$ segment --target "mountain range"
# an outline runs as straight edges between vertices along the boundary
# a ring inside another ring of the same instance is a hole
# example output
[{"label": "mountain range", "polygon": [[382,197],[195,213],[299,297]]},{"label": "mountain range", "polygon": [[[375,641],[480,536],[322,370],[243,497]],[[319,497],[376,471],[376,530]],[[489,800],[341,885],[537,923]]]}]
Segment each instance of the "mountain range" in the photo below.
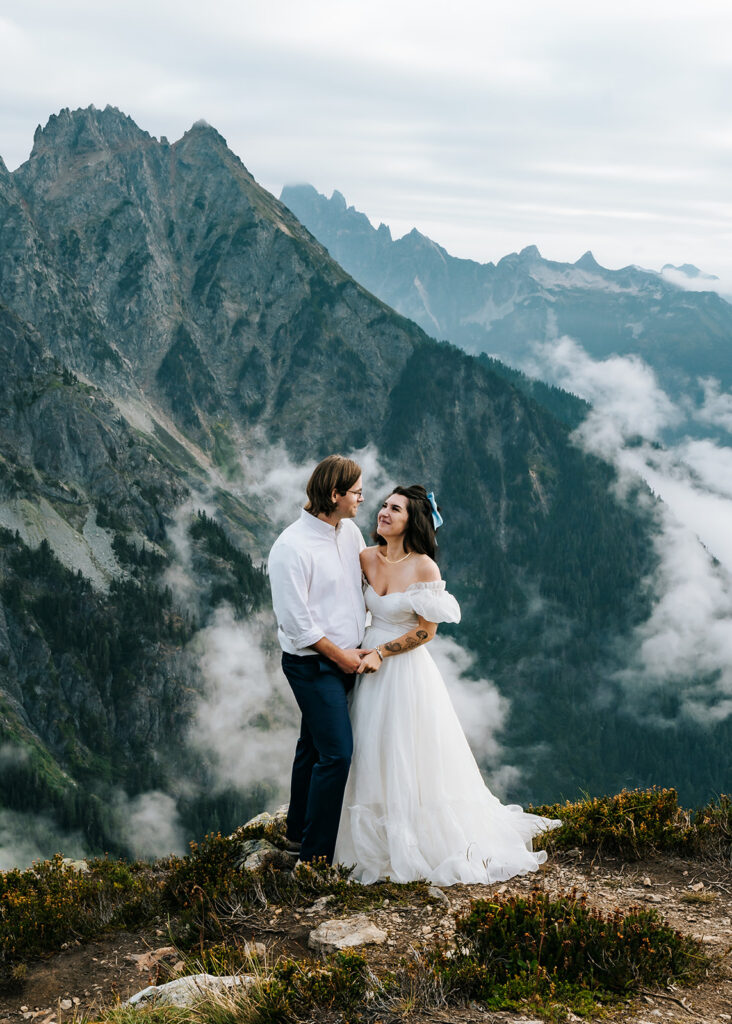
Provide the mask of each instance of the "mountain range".
[{"label": "mountain range", "polygon": [[[647,491],[639,504],[618,493],[615,468],[581,451],[571,440],[569,423],[584,407],[561,392],[533,393],[501,368],[438,341],[355,280],[287,207],[259,186],[216,130],[200,121],[173,144],[152,137],[116,108],[62,111],[37,130],[30,159],[11,174],[0,160],[0,754],[5,779],[0,805],[13,814],[45,813],[94,849],[130,849],[123,809],[148,797],[173,808],[187,837],[235,825],[274,793],[282,780],[221,782],[214,752],[195,744],[196,709],[209,684],[201,645],[224,605],[241,628],[256,621],[265,653],[276,647],[263,560],[279,526],[256,465],[277,465],[283,488],[297,484],[299,470],[331,451],[374,451],[386,480],[423,483],[437,493],[447,524],[440,534],[440,565],[464,612],[460,628],[440,632],[468,650],[462,684],[478,697],[487,685],[503,709],[499,750],[486,745],[482,764],[491,773],[510,763],[506,796],[535,802],[647,783],[677,784],[686,802],[700,801],[726,785],[731,732],[725,721],[676,719],[665,696],[646,718],[625,703],[616,681],[626,662],[629,637],[652,611],[658,508]],[[276,740],[276,711],[255,702],[244,727]],[[261,652],[252,646],[242,656],[256,666]],[[715,296],[709,322],[722,314]]]},{"label": "mountain range", "polygon": [[[671,395],[701,395],[700,378],[714,377],[724,390],[732,387],[732,305],[714,291],[688,291],[679,282],[708,280],[712,290],[716,279],[689,265],[677,268],[667,265],[660,274],[633,265],[614,271],[601,267],[588,251],[574,265],[544,259],[535,245],[504,257],[496,264],[452,257],[444,248],[415,229],[397,240],[383,223],[374,228],[366,215],[349,206],[341,193],[335,190],[329,200],[309,184],[284,187],[280,198],[344,268],[372,292],[420,325],[431,336],[452,341],[472,353],[486,353],[519,368],[532,361],[536,343],[551,343],[565,334],[578,341],[593,358],[602,359],[612,355],[638,355],[655,370],[662,384]],[[671,280],[666,272],[677,271]]]}]

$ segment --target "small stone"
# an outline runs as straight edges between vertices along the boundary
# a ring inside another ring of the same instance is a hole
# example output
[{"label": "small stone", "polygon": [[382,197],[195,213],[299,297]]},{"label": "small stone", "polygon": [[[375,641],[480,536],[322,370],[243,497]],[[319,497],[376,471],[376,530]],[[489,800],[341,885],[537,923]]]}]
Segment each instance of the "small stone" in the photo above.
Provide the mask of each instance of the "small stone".
[{"label": "small stone", "polygon": [[20,1007],[20,1012],[27,1012],[29,1009],[30,1008],[26,1005],[24,1005]]},{"label": "small stone", "polygon": [[428,894],[435,899],[447,906],[451,905],[449,899],[445,893],[437,886],[430,886],[428,890]]},{"label": "small stone", "polygon": [[59,1003],[60,1008],[65,1011],[67,1011],[71,1009],[73,1005],[72,999],[62,999]]},{"label": "small stone", "polygon": [[257,815],[245,823],[242,828],[246,829],[251,827],[255,827],[261,825],[265,825],[273,821],[273,816],[269,813],[265,811]]},{"label": "small stone", "polygon": [[282,850],[265,840],[247,840],[241,844],[241,851],[238,858],[238,866],[248,871],[253,871],[267,864],[282,868],[292,868],[297,860],[297,854]]},{"label": "small stone", "polygon": [[387,941],[387,933],[380,929],[363,914],[359,914],[349,918],[339,919],[332,919],[324,922],[311,932],[308,941],[309,947],[321,953],[328,953],[343,949],[369,944],[379,944]]},{"label": "small stone", "polygon": [[704,890],[704,883],[701,881],[696,883],[689,885],[689,889],[693,891],[698,892]]},{"label": "small stone", "polygon": [[651,887],[653,883],[652,884],[651,878],[647,876],[643,878],[643,885],[647,887]]},{"label": "small stone", "polygon": [[76,1006],[80,1005],[80,999],[81,998],[73,996],[72,999],[73,1004]]},{"label": "small stone", "polygon": [[[326,906],[333,898],[330,894],[322,897],[317,900],[308,908],[304,910],[304,915],[312,915],[320,912],[324,910]],[[389,901],[384,901],[385,906]]]},{"label": "small stone", "polygon": [[251,941],[247,941],[244,945],[244,955],[251,957],[255,957],[260,960],[264,960],[267,952],[265,944],[261,942]]},{"label": "small stone", "polygon": [[86,860],[80,859],[76,860],[72,858],[65,858],[61,861],[64,866],[83,874],[88,873],[90,869]]}]

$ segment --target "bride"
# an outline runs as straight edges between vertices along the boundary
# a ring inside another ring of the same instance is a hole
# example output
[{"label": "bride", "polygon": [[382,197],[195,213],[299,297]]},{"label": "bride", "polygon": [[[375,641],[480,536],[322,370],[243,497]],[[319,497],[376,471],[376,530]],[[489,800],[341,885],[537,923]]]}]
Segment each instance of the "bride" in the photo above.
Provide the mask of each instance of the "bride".
[{"label": "bride", "polygon": [[343,803],[334,861],[355,866],[352,877],[366,884],[388,876],[397,883],[426,878],[436,884],[494,882],[537,869],[546,859],[545,851],[531,852],[531,837],[562,823],[526,813],[517,805],[503,805],[486,787],[453,708],[443,680],[425,645],[435,636],[438,622],[459,622],[461,613],[454,597],[447,592],[434,559],[435,529],[443,523],[432,495],[419,485],[395,488],[379,510],[373,546],[361,552],[366,604],[372,618],[362,646],[374,649],[362,660],[351,704],[354,751]]}]

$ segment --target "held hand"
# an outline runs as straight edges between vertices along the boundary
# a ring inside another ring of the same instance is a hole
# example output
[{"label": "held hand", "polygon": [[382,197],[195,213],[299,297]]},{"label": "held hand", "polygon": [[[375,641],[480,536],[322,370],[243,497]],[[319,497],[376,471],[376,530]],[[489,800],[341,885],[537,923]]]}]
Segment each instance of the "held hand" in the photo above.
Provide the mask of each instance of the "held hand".
[{"label": "held hand", "polygon": [[339,668],[344,672],[348,674],[353,674],[360,671],[360,666],[365,655],[368,653],[360,649],[342,649],[337,659],[334,659]]},{"label": "held hand", "polygon": [[373,673],[379,670],[381,664],[381,660],[375,650],[374,650],[367,653],[362,660],[360,666],[357,671],[358,674]]}]

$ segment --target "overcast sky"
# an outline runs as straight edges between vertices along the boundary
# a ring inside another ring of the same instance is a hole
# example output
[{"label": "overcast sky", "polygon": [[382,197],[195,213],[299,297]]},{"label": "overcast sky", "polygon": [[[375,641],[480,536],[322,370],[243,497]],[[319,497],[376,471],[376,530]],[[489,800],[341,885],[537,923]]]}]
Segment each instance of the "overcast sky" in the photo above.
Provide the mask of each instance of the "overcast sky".
[{"label": "overcast sky", "polygon": [[12,170],[29,156],[34,128],[63,107],[117,105],[149,133],[175,140],[201,116],[214,125],[261,183],[277,194],[283,184],[307,181],[326,194],[337,188],[375,223],[388,223],[396,237],[415,226],[457,255],[489,261],[533,243],[549,258],[574,261],[588,248],[606,266],[692,263],[732,280],[732,5],[728,0],[555,2],[515,0],[512,5],[470,0],[434,5],[408,0],[206,0],[131,0],[127,2],[3,0],[0,6],[0,153]]}]

